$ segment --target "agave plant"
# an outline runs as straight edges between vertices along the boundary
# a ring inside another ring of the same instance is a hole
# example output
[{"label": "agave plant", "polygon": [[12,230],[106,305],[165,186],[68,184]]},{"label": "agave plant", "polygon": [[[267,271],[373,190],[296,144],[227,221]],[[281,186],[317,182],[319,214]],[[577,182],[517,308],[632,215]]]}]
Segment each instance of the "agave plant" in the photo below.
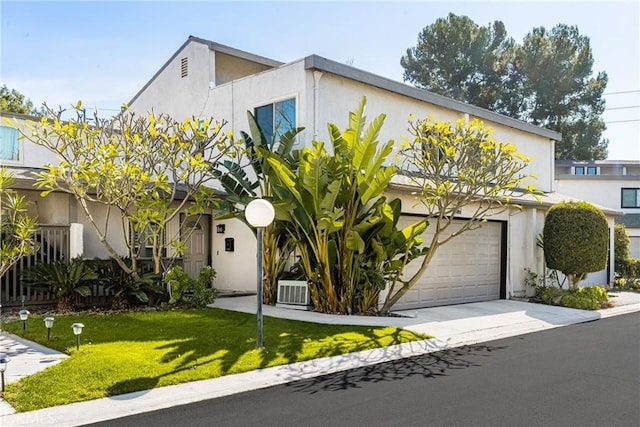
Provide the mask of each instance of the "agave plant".
[{"label": "agave plant", "polygon": [[74,299],[76,295],[86,297],[91,295],[91,291],[90,284],[98,278],[98,276],[94,269],[82,258],[74,258],[68,263],[60,260],[49,263],[41,263],[27,269],[23,272],[22,279],[23,283],[34,289],[52,293],[58,299],[58,311],[67,311],[74,308]]},{"label": "agave plant", "polygon": [[[164,292],[160,280],[160,275],[151,272],[143,273],[139,272],[137,278],[123,270],[115,259],[112,258],[107,260],[97,260],[93,261],[99,274],[99,281],[104,287],[104,288],[112,293],[113,297],[111,305],[115,309],[126,307],[132,304],[141,303],[145,304],[149,302],[149,297],[153,295],[159,295]],[[124,261],[130,268],[132,264],[131,258],[124,258]]]}]

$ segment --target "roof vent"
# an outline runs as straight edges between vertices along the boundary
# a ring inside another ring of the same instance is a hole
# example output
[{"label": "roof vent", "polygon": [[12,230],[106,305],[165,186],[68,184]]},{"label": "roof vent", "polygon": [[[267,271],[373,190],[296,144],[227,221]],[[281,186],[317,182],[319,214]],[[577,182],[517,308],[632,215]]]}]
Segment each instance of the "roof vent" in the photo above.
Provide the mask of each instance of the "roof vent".
[{"label": "roof vent", "polygon": [[181,59],[181,77],[183,78],[188,76],[188,58],[186,57],[182,58]]}]

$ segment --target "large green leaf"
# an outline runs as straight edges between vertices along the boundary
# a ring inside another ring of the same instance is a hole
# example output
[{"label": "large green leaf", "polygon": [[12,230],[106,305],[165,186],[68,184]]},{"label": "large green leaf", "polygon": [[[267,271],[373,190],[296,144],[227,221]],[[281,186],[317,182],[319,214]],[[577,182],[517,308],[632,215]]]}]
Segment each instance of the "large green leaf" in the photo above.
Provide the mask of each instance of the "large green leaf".
[{"label": "large green leaf", "polygon": [[365,246],[365,242],[357,231],[352,229],[346,232],[346,247],[350,250],[355,252],[360,253],[364,252]]}]

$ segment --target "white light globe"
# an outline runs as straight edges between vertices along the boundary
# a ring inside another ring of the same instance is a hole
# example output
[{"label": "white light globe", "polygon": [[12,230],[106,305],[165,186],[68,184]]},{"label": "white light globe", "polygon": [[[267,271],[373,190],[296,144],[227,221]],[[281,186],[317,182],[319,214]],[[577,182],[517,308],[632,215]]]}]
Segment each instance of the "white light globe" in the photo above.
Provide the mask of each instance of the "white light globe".
[{"label": "white light globe", "polygon": [[275,211],[272,204],[268,201],[264,199],[255,199],[248,204],[245,210],[245,216],[250,225],[257,228],[264,228],[271,224],[275,216]]}]

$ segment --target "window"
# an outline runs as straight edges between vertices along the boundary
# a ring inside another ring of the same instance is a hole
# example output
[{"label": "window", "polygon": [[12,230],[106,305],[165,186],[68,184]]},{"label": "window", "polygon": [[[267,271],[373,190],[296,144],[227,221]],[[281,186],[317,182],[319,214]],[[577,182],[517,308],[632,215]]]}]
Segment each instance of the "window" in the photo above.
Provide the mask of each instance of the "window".
[{"label": "window", "polygon": [[295,98],[289,99],[262,106],[255,108],[254,112],[256,120],[267,142],[271,144],[279,140],[282,135],[296,127],[296,107]]},{"label": "window", "polygon": [[[150,224],[142,231],[136,230],[132,223],[130,223],[129,230],[129,237],[131,244],[131,250],[137,253],[137,256],[142,259],[147,258],[152,258],[153,254],[153,238],[155,234],[161,240],[161,245],[166,244],[166,235],[165,230],[160,230],[158,225]],[[162,247],[162,257],[166,257],[166,247]]]},{"label": "window", "polygon": [[16,128],[4,126],[0,126],[0,160],[15,161],[19,161],[20,159],[19,147],[18,132]]},{"label": "window", "polygon": [[577,175],[597,175],[597,167],[593,166],[586,166],[588,167],[582,166],[577,166],[573,169],[575,169],[574,174]]},{"label": "window", "polygon": [[640,188],[623,188],[621,191],[621,208],[640,208]]}]

